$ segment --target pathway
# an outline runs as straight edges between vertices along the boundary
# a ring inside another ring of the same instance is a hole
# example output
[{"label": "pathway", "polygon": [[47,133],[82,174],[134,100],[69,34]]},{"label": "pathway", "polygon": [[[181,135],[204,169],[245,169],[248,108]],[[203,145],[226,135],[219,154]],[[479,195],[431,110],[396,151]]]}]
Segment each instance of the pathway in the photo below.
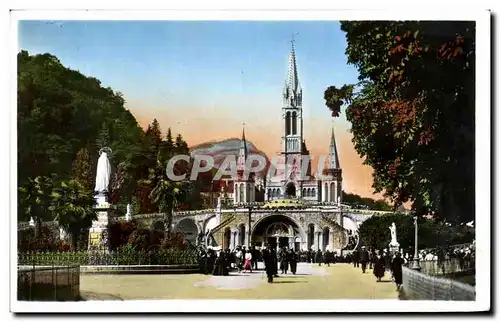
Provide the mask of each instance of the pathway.
[{"label": "pathway", "polygon": [[387,275],[382,283],[377,283],[370,269],[363,275],[359,269],[347,264],[335,264],[328,267],[313,264],[299,263],[296,275],[288,274],[275,279],[275,283],[269,284],[263,271],[258,271],[251,273],[233,273],[229,276],[210,276],[198,274],[174,275],[82,275],[80,279],[80,287],[83,298],[87,300],[176,299],[397,299],[396,288]]}]

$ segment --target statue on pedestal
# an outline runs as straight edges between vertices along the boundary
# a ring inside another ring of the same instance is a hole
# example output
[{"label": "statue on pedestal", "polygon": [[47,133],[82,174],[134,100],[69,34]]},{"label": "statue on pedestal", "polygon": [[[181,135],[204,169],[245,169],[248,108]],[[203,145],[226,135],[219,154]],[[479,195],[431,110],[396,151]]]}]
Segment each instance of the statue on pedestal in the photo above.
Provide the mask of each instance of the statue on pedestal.
[{"label": "statue on pedestal", "polygon": [[97,249],[101,249],[109,250],[109,244],[107,226],[110,222],[110,219],[113,215],[113,210],[107,202],[107,196],[111,173],[111,165],[108,157],[113,151],[108,147],[103,147],[99,152],[100,156],[97,163],[96,178],[94,191],[96,192],[96,198],[97,204],[96,208],[97,212],[97,220],[92,221],[92,225],[89,231],[89,250]]},{"label": "statue on pedestal", "polygon": [[99,197],[103,197],[108,192],[108,188],[110,180],[111,170],[111,165],[108,158],[108,153],[111,153],[112,151],[110,148],[106,147],[99,150],[100,156],[97,165],[96,178],[96,182],[94,191],[97,192]]},{"label": "statue on pedestal", "polygon": [[389,227],[391,234],[391,240],[389,244],[389,247],[392,252],[398,251],[399,249],[399,243],[397,242],[396,227],[394,221],[390,227]]}]

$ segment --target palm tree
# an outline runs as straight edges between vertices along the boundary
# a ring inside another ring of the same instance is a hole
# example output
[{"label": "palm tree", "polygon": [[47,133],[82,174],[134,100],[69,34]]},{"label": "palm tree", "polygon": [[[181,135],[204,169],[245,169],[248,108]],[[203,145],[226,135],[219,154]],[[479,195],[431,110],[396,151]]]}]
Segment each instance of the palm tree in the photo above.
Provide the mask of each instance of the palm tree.
[{"label": "palm tree", "polygon": [[155,183],[155,188],[151,191],[150,196],[151,201],[158,206],[160,212],[163,213],[164,218],[165,232],[166,236],[170,234],[172,225],[172,211],[180,204],[178,203],[186,198],[190,186],[187,181],[173,181],[168,178],[166,168],[168,160],[167,162],[158,152],[157,165],[154,169],[150,169],[149,181]]},{"label": "palm tree", "polygon": [[92,225],[92,221],[97,219],[95,208],[94,209],[95,201],[91,191],[87,190],[76,180],[62,181],[60,186],[55,189],[53,194],[54,202],[52,208],[55,214],[55,218],[59,223],[71,236],[71,245],[73,250],[76,250],[77,243],[82,233]]},{"label": "palm tree", "polygon": [[53,200],[52,197],[53,186],[51,178],[44,176],[39,176],[34,179],[29,178],[26,186],[19,188],[19,203],[22,213],[20,217],[25,220],[31,218],[35,219],[35,238],[38,238],[40,234],[43,221],[49,221],[53,219],[51,215],[50,208]]}]

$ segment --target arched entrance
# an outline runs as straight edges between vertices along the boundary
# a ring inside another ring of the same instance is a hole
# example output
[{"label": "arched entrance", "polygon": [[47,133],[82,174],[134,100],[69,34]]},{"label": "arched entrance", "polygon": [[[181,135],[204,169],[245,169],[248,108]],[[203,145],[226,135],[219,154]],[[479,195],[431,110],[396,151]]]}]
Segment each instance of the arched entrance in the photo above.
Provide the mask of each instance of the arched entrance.
[{"label": "arched entrance", "polygon": [[294,183],[293,182],[289,182],[286,186],[286,188],[285,193],[287,197],[295,197],[296,195],[296,188]]},{"label": "arched entrance", "polygon": [[289,217],[284,215],[270,215],[257,222],[251,234],[252,244],[258,247],[262,247],[266,244],[273,248],[280,247],[285,247],[292,248],[297,251],[300,251],[303,233],[297,223]]},{"label": "arched entrance", "polygon": [[197,237],[199,232],[196,224],[192,219],[186,218],[187,219],[182,219],[176,226],[173,230],[181,233],[184,234],[185,239],[189,241],[192,244],[196,244]]}]

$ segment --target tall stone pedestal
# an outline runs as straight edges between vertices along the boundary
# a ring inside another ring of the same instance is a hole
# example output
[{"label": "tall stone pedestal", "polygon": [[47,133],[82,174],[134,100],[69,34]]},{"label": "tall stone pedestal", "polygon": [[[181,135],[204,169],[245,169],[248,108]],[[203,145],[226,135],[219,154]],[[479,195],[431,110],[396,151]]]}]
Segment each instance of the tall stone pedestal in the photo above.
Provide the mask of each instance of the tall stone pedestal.
[{"label": "tall stone pedestal", "polygon": [[97,197],[98,204],[96,206],[97,220],[93,221],[90,229],[89,230],[89,237],[88,250],[109,250],[109,246],[108,234],[107,230],[108,224],[112,223],[116,219],[115,213],[115,209],[108,203],[100,197]]}]

